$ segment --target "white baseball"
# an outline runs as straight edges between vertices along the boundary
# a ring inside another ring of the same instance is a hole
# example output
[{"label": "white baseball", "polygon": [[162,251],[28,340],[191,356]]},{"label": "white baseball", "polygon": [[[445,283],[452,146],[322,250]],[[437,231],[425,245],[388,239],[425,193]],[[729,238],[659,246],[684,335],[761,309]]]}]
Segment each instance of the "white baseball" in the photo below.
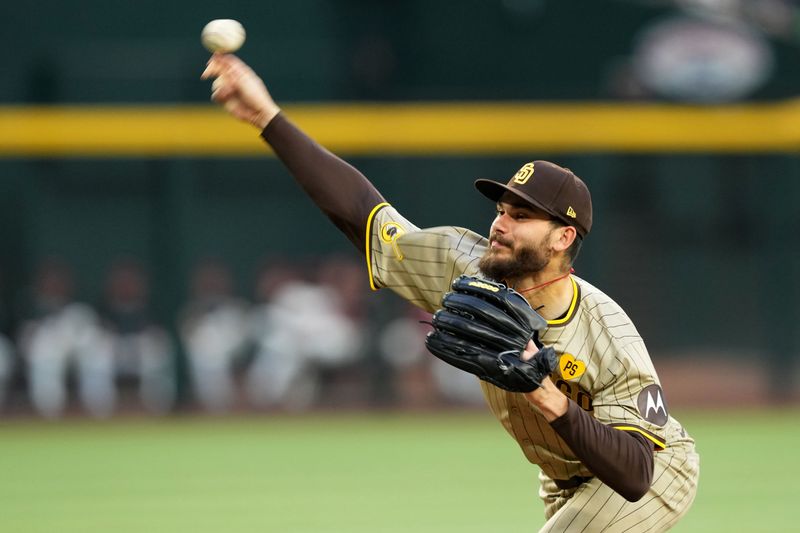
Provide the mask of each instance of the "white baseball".
[{"label": "white baseball", "polygon": [[227,53],[237,51],[243,44],[246,36],[244,28],[238,21],[231,19],[216,19],[209,22],[203,29],[201,33],[201,41],[204,47],[211,52],[218,52]]}]

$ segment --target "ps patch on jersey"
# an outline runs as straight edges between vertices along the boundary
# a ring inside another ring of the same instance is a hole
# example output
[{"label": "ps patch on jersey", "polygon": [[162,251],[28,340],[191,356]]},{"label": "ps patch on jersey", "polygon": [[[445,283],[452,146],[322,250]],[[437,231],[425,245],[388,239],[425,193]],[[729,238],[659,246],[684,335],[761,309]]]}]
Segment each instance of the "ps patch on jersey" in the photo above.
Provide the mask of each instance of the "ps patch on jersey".
[{"label": "ps patch on jersey", "polygon": [[571,354],[565,353],[560,357],[559,366],[562,377],[566,380],[571,380],[579,378],[586,371],[586,364],[578,360]]},{"label": "ps patch on jersey", "polygon": [[668,413],[662,389],[659,385],[653,384],[644,388],[640,393],[637,399],[637,404],[640,415],[646,420],[651,423],[660,426],[665,425],[668,420]]}]

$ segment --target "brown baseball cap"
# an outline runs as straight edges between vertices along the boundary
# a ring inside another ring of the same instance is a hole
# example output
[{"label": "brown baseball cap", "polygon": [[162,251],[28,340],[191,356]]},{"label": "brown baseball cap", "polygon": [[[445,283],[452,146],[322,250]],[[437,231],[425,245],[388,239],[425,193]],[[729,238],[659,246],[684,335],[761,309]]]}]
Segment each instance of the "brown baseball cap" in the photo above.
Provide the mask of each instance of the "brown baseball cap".
[{"label": "brown baseball cap", "polygon": [[506,184],[486,179],[475,180],[475,186],[483,195],[496,202],[500,199],[505,192],[509,192],[567,224],[575,227],[580,237],[585,237],[590,231],[592,224],[592,205],[590,193],[585,183],[570,170],[547,161],[538,160],[524,164],[515,175]]}]

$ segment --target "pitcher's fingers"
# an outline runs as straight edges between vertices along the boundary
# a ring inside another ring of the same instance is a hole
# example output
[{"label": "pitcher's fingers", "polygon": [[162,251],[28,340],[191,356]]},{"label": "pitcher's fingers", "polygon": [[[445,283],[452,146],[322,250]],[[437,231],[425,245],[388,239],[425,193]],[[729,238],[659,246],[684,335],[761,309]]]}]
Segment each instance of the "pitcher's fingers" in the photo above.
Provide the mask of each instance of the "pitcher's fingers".
[{"label": "pitcher's fingers", "polygon": [[221,104],[226,102],[229,98],[232,93],[232,91],[225,89],[225,86],[221,86],[211,92],[211,100],[215,102]]},{"label": "pitcher's fingers", "polygon": [[528,342],[528,343],[519,358],[524,361],[528,361],[533,358],[533,356],[537,353],[538,349],[532,340]]},{"label": "pitcher's fingers", "polygon": [[211,93],[211,100],[218,103],[223,103],[228,93],[224,90],[226,86],[225,77],[218,77],[212,82]]},{"label": "pitcher's fingers", "polygon": [[215,101],[225,101],[229,99],[234,95],[235,95],[237,90],[235,85],[227,84],[227,83],[221,85],[214,93]]},{"label": "pitcher's fingers", "polygon": [[226,77],[230,80],[232,84],[236,84],[240,78],[247,76],[256,76],[255,72],[244,62],[236,56],[232,54],[224,54],[218,60],[225,70],[224,72]]},{"label": "pitcher's fingers", "polygon": [[251,73],[252,71],[247,65],[240,61],[238,62],[226,62],[226,69],[224,74],[226,79],[230,85],[237,85],[241,78]]},{"label": "pitcher's fingers", "polygon": [[223,102],[234,96],[238,90],[238,86],[234,81],[230,79],[227,73],[225,75],[215,79],[212,85],[212,100],[219,102]]},{"label": "pitcher's fingers", "polygon": [[220,91],[225,84],[224,77],[221,76],[214,79],[211,86],[211,100],[216,102],[220,102]]},{"label": "pitcher's fingers", "polygon": [[229,68],[228,63],[225,59],[225,54],[214,53],[209,59],[205,69],[201,75],[201,79],[207,79],[211,77],[220,76]]},{"label": "pitcher's fingers", "polygon": [[202,71],[201,78],[203,80],[218,76],[220,75],[220,68],[218,64],[211,62],[210,61],[203,72]]}]

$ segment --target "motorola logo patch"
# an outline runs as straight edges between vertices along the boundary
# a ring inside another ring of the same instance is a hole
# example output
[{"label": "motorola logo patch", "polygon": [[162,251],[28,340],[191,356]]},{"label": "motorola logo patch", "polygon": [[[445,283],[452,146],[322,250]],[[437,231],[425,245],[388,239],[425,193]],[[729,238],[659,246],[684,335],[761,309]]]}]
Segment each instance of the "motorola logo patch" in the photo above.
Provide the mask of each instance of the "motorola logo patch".
[{"label": "motorola logo patch", "polygon": [[654,384],[645,387],[639,395],[637,401],[637,405],[641,416],[650,423],[660,426],[665,425],[668,419],[668,413],[662,389],[659,385]]}]

